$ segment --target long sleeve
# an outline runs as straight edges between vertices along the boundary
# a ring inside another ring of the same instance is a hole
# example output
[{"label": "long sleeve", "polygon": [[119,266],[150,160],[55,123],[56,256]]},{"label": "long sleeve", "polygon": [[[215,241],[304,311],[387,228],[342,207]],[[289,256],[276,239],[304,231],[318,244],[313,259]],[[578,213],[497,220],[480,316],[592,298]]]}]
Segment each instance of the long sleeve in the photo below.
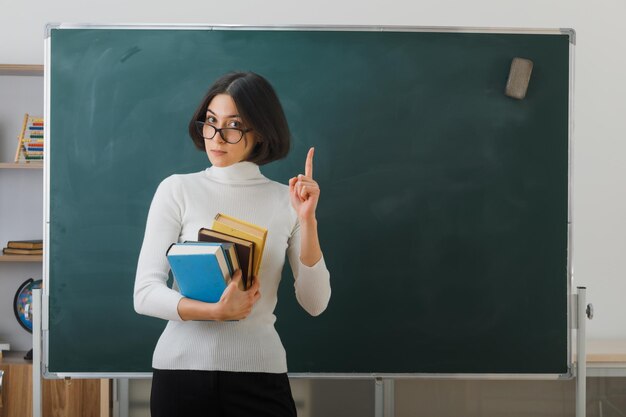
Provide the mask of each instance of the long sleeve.
[{"label": "long sleeve", "polygon": [[294,275],[295,281],[294,285],[296,297],[299,303],[307,312],[313,316],[317,316],[324,312],[328,305],[331,295],[330,278],[330,274],[327,268],[323,257],[314,265],[310,267],[303,264],[300,260],[300,225],[297,221],[290,239],[287,251],[288,258]]},{"label": "long sleeve", "polygon": [[[311,268],[300,263],[301,231],[297,221],[297,216],[290,203],[289,187],[270,180],[262,175],[257,165],[250,162],[241,162],[227,167],[212,167],[201,172],[174,175],[165,179],[156,190],[148,213],[144,238],[138,260],[134,291],[134,306],[138,313],[167,320],[167,324],[155,347],[152,366],[157,369],[183,369],[281,373],[287,372],[286,352],[274,325],[276,318],[274,314],[278,299],[278,290],[285,261],[285,251],[294,272],[296,297],[306,311],[313,315],[321,314],[327,306],[330,295],[329,273],[323,259]],[[268,228],[268,233],[259,278],[261,285],[260,296],[248,318],[238,321],[182,321],[178,313],[178,304],[183,296],[175,288],[167,288],[170,268],[165,254],[172,243],[197,240],[198,230],[211,226],[217,213],[223,213]]]},{"label": "long sleeve", "polygon": [[171,244],[178,241],[181,229],[182,210],[181,206],[182,196],[177,194],[180,190],[175,181],[175,177],[169,177],[160,184],[153,198],[147,219],[145,234],[138,262],[134,290],[134,309],[140,314],[157,317],[168,320],[182,321],[177,310],[178,304],[182,296],[179,292],[171,289],[167,286],[169,267],[166,256],[166,251]]}]

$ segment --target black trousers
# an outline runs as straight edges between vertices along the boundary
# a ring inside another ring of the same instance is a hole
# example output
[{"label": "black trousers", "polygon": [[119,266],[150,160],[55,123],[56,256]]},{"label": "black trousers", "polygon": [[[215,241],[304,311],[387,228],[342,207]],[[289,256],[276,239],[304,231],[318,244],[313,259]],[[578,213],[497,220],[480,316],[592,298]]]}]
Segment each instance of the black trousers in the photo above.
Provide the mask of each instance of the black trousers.
[{"label": "black trousers", "polygon": [[287,374],[209,371],[181,370],[158,370],[154,369],[150,405],[151,417],[296,417],[297,414]]}]

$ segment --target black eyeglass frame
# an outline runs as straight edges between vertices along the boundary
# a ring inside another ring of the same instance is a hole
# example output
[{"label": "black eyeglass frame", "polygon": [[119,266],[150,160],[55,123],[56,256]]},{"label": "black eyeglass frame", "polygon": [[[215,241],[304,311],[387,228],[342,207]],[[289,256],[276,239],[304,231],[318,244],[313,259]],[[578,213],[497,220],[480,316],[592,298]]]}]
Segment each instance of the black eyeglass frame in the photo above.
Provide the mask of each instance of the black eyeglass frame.
[{"label": "black eyeglass frame", "polygon": [[[228,128],[230,127],[222,128],[218,128],[208,123],[198,120],[194,122],[200,135],[205,139],[209,140],[213,140],[218,133],[219,133],[223,141],[230,144],[236,144],[240,142],[245,134],[253,130],[252,128],[243,129],[237,128]],[[234,142],[227,140],[222,132],[225,130],[228,131],[240,131],[240,136],[238,140]],[[215,130],[215,133],[210,137],[204,136],[204,126],[209,126]]]}]

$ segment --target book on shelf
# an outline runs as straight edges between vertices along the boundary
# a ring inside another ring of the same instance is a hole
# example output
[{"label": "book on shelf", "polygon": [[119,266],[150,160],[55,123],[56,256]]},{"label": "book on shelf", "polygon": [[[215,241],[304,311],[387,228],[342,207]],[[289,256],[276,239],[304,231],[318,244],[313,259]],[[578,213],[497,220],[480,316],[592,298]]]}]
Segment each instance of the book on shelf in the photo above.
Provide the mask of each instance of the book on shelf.
[{"label": "book on shelf", "polygon": [[44,118],[32,116],[27,113],[24,117],[21,131],[18,137],[18,143],[14,160],[15,163],[43,160],[44,150]]},{"label": "book on shelf", "polygon": [[246,240],[254,243],[253,259],[252,266],[252,275],[257,277],[260,268],[267,234],[267,229],[249,222],[230,216],[220,213],[218,213],[215,218],[211,229],[220,232]]},{"label": "book on shelf", "polygon": [[43,240],[16,240],[14,241],[8,241],[7,248],[26,249],[43,249]]},{"label": "book on shelf", "polygon": [[6,255],[42,255],[43,253],[43,249],[27,249],[13,248],[5,247],[7,248],[3,248],[3,254]]},{"label": "book on shelf", "polygon": [[173,243],[167,251],[167,258],[181,294],[185,297],[201,301],[214,303],[218,301],[231,280],[231,273],[226,254],[221,244],[202,242]]},{"label": "book on shelf", "polygon": [[251,286],[252,272],[252,266],[254,246],[253,242],[206,228],[201,228],[198,233],[198,241],[220,243],[233,243],[239,266],[242,272],[242,289],[246,290]]}]

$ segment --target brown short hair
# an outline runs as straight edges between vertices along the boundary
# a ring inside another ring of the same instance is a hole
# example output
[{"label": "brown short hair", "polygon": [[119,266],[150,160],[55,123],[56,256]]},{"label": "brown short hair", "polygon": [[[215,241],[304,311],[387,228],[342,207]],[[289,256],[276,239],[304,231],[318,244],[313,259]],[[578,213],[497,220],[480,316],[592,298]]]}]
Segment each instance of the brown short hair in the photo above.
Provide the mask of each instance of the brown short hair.
[{"label": "brown short hair", "polygon": [[227,94],[232,98],[243,121],[245,126],[252,128],[259,141],[253,149],[247,160],[258,165],[263,165],[276,160],[284,158],[289,152],[291,137],[287,121],[282,107],[274,89],[266,79],[254,72],[231,72],[217,79],[210,88],[192,117],[188,127],[189,134],[195,145],[200,150],[205,151],[205,140],[197,130],[195,125],[196,121],[205,121],[207,108],[209,104],[216,95]]}]

